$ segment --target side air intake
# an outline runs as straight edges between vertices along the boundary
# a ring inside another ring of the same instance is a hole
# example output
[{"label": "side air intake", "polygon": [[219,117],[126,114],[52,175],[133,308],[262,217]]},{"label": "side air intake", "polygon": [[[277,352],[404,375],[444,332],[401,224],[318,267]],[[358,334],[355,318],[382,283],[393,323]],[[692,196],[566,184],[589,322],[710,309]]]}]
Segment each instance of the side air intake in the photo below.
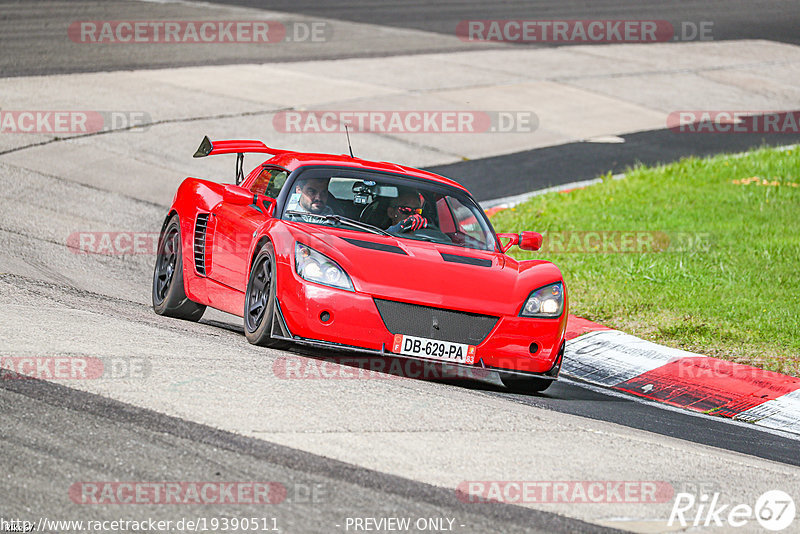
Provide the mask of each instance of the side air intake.
[{"label": "side air intake", "polygon": [[194,256],[195,266],[198,273],[204,276],[206,275],[206,238],[209,214],[207,213],[200,213],[197,217],[194,234]]}]

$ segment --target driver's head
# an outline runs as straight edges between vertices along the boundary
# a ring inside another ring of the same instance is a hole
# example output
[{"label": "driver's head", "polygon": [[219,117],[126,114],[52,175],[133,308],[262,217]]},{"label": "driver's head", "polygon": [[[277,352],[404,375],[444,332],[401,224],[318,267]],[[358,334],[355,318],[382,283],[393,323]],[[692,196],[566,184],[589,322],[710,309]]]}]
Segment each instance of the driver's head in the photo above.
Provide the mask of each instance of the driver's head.
[{"label": "driver's head", "polygon": [[295,191],[300,194],[299,205],[306,211],[312,213],[321,213],[325,208],[327,204],[329,178],[312,178],[298,182],[295,187]]},{"label": "driver's head", "polygon": [[397,197],[391,200],[387,210],[387,214],[391,221],[391,224],[394,225],[402,221],[416,213],[421,215],[423,204],[423,196],[414,190],[400,189]]}]

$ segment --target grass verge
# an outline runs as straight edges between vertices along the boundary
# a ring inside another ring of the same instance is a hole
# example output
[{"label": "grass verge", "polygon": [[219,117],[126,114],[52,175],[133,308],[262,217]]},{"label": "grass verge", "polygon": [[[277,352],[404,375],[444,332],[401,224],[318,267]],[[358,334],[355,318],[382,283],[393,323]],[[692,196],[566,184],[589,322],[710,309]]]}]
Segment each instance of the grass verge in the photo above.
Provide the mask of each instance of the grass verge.
[{"label": "grass verge", "polygon": [[528,230],[544,233],[545,248],[534,253],[515,250],[512,254],[519,259],[542,258],[556,263],[564,274],[571,302],[570,312],[658,343],[800,377],[800,149],[764,149],[740,155],[685,159],[667,166],[631,168],[620,181],[606,176],[600,184],[563,193],[546,194],[492,216],[497,232]]}]

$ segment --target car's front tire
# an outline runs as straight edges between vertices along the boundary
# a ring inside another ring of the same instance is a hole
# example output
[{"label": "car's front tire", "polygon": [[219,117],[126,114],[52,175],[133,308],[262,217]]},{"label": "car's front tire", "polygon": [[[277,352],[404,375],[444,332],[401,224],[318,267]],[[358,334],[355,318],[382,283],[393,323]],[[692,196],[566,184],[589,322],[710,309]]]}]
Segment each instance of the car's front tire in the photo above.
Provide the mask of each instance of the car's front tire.
[{"label": "car's front tire", "polygon": [[244,310],[244,330],[247,339],[251,344],[279,349],[288,347],[290,343],[284,340],[276,340],[271,337],[271,330],[275,311],[276,285],[275,252],[272,243],[267,241],[260,249],[253,262],[246,288]]},{"label": "car's front tire", "polygon": [[527,394],[545,392],[555,380],[534,377],[506,374],[501,374],[500,377],[504,386],[513,392]]},{"label": "car's front tire", "polygon": [[182,256],[180,223],[177,215],[172,215],[159,238],[152,287],[152,299],[153,309],[157,314],[196,322],[201,318],[207,307],[190,300],[185,293],[183,277],[183,261]]}]

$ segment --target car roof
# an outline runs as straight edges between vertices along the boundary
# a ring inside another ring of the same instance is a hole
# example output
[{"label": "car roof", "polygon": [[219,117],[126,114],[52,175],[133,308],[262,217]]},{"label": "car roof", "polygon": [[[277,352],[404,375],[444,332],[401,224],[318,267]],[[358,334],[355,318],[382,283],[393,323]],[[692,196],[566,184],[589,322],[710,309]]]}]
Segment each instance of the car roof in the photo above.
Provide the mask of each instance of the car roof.
[{"label": "car roof", "polygon": [[428,181],[453,187],[467,192],[466,188],[454,180],[426,171],[389,162],[375,162],[345,155],[338,155],[314,153],[292,152],[283,152],[264,162],[263,165],[276,165],[292,171],[304,166],[336,166],[403,174]]}]

